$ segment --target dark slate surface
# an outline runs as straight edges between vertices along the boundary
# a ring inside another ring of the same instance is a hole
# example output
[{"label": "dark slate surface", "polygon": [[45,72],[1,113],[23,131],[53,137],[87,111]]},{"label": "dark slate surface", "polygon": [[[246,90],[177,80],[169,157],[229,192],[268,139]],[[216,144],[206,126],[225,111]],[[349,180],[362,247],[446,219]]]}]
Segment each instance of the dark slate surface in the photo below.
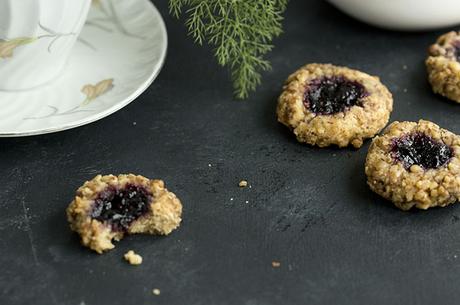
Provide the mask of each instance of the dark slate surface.
[{"label": "dark slate surface", "polygon": [[[169,30],[170,48],[166,65],[156,82],[138,100],[119,112],[101,121],[77,129],[50,135],[0,140],[0,304],[89,305],[163,304],[210,305],[335,304],[458,304],[460,295],[460,206],[422,212],[402,212],[372,193],[365,184],[364,161],[369,142],[360,150],[318,149],[299,144],[287,130],[276,122],[274,111],[281,84],[290,72],[307,62],[331,62],[360,69],[379,76],[395,95],[395,109],[390,120],[429,119],[459,134],[460,107],[432,94],[427,84],[423,62],[426,48],[442,32],[422,33],[395,33],[372,28],[350,19],[322,1],[292,1],[288,9],[284,35],[276,41],[277,47],[271,55],[274,71],[265,74],[263,86],[247,101],[233,101],[226,72],[215,64],[208,49],[195,47],[186,37],[184,25],[168,16],[166,1],[155,1],[165,18]],[[126,238],[112,251],[100,256],[80,246],[78,239],[68,228],[64,212],[78,185],[95,175],[132,172],[164,179],[168,187],[182,199],[185,212],[182,227],[168,237],[135,236]],[[127,249],[134,249],[144,256],[144,264],[132,268],[121,259]],[[253,188],[239,189],[237,184],[242,177],[248,179]],[[271,268],[272,260],[281,261],[281,268]],[[151,294],[153,287],[161,290],[161,296]]]}]

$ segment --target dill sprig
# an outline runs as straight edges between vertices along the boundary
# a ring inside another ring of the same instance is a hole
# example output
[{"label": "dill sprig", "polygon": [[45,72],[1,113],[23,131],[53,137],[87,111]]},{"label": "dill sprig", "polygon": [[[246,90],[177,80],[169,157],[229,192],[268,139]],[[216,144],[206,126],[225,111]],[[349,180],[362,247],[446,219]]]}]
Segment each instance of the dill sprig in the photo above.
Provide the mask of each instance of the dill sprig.
[{"label": "dill sprig", "polygon": [[242,99],[247,98],[251,91],[255,91],[257,86],[261,83],[261,72],[271,69],[270,63],[264,56],[273,49],[272,40],[282,33],[282,15],[286,8],[288,0],[169,0],[170,13],[179,18],[182,13],[186,14],[186,23],[189,33],[198,44],[207,43],[213,47],[215,56],[219,65],[230,68],[231,76],[236,97]]}]

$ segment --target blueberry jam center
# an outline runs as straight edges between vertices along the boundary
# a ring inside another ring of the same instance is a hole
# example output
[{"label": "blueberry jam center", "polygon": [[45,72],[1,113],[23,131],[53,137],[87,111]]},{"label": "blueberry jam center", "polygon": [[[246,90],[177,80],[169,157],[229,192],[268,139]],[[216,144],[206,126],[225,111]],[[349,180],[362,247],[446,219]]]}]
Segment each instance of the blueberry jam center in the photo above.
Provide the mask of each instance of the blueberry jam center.
[{"label": "blueberry jam center", "polygon": [[460,61],[460,47],[458,46],[456,46],[454,50],[455,58],[459,63]]},{"label": "blueberry jam center", "polygon": [[453,51],[455,58],[459,63],[460,61],[460,41],[456,41],[452,44],[453,46]]},{"label": "blueberry jam center", "polygon": [[368,95],[367,94],[363,86],[359,82],[347,80],[343,77],[324,77],[326,78],[317,79],[310,82],[307,87],[304,98],[304,105],[313,113],[325,115],[343,112],[353,106],[361,106],[361,99]]},{"label": "blueberry jam center", "polygon": [[94,203],[94,207],[91,214],[91,218],[110,224],[113,230],[126,232],[132,222],[148,212],[150,208],[149,203],[152,195],[144,187],[131,184],[128,184],[122,188],[109,187],[100,193]]},{"label": "blueberry jam center", "polygon": [[394,140],[392,146],[391,152],[394,159],[403,163],[404,167],[407,169],[414,165],[418,165],[425,169],[436,169],[446,164],[453,157],[453,151],[449,146],[422,133],[413,133]]}]

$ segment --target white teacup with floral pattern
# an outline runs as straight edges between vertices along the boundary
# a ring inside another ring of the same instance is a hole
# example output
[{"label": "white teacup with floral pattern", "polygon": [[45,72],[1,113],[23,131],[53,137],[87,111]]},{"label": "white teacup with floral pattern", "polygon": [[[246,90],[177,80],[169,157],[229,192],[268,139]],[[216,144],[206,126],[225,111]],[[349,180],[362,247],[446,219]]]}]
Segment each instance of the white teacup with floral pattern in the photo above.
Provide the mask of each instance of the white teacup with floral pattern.
[{"label": "white teacup with floral pattern", "polygon": [[0,0],[0,90],[25,90],[37,87],[57,78],[64,68],[71,51],[84,24],[91,4],[91,0]]}]

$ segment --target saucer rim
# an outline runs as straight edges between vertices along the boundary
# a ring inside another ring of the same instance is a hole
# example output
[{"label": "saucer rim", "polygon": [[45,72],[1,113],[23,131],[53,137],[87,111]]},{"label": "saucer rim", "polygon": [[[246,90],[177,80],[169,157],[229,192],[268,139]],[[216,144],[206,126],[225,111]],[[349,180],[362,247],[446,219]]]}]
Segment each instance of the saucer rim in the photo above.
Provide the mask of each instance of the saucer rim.
[{"label": "saucer rim", "polygon": [[96,122],[109,116],[117,112],[134,101],[152,85],[164,67],[166,60],[168,51],[169,43],[166,24],[161,14],[156,6],[150,0],[140,0],[149,3],[151,8],[159,18],[159,25],[162,36],[165,41],[158,62],[160,63],[159,68],[152,71],[150,77],[129,96],[118,103],[107,109],[98,113],[91,115],[86,118],[66,124],[59,125],[58,127],[43,128],[39,129],[27,130],[18,132],[12,131],[0,131],[0,138],[27,137],[55,133],[76,128]]}]

